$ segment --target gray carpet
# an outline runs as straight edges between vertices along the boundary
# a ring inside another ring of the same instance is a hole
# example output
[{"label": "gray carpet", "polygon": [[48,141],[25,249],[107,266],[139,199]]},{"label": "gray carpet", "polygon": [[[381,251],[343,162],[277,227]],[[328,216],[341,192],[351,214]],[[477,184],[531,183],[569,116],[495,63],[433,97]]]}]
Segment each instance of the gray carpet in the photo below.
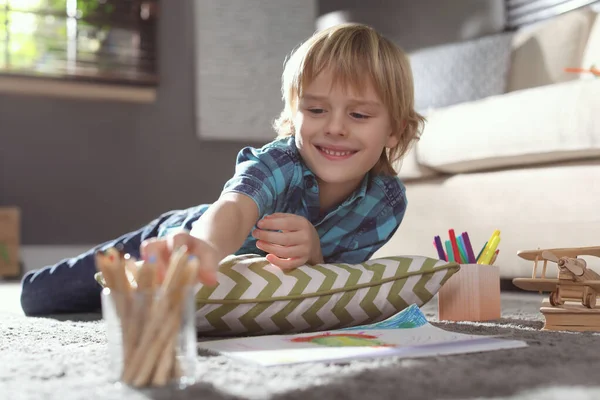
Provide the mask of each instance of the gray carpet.
[{"label": "gray carpet", "polygon": [[538,312],[540,297],[536,295],[518,295],[503,293],[503,319],[494,323],[436,323],[436,300],[422,307],[429,320],[443,329],[476,334],[504,334],[508,337],[527,341],[529,346],[525,348],[473,354],[403,360],[395,358],[357,361],[336,365],[319,364],[269,368],[244,365],[220,356],[198,356],[198,384],[181,391],[174,389],[135,390],[107,381],[104,328],[102,321],[79,322],[42,318],[27,318],[19,314],[0,311],[0,399],[204,399],[329,399],[558,399],[600,399],[600,333],[575,333],[541,332],[541,316]]}]

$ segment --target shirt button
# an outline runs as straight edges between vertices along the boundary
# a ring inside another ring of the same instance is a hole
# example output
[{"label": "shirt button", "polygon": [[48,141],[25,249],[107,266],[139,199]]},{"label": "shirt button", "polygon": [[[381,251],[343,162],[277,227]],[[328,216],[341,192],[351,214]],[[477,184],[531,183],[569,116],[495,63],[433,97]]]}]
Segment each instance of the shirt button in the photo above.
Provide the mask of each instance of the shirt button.
[{"label": "shirt button", "polygon": [[310,176],[305,179],[305,187],[309,189],[313,188],[314,186],[314,179]]}]

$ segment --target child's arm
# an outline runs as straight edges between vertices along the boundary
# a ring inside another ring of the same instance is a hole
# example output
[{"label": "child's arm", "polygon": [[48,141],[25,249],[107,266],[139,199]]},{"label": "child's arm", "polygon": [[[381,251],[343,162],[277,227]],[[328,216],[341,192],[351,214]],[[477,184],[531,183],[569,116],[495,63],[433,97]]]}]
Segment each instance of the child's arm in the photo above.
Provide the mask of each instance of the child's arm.
[{"label": "child's arm", "polygon": [[232,192],[223,194],[217,201],[210,206],[194,225],[190,232],[182,231],[169,235],[164,238],[156,238],[147,240],[142,243],[141,250],[143,259],[156,259],[161,270],[167,267],[173,249],[186,245],[188,253],[198,258],[199,262],[198,280],[207,285],[213,285],[217,283],[217,269],[220,262],[228,255],[236,252],[241,246],[258,219],[258,208],[255,202],[249,197],[243,194]]},{"label": "child's arm", "polygon": [[286,192],[294,176],[299,173],[296,156],[290,149],[289,141],[294,139],[287,139],[269,144],[260,149],[244,148],[238,154],[234,176],[226,183],[219,199],[209,207],[193,225],[191,231],[172,234],[165,238],[149,239],[142,244],[141,252],[144,259],[154,256],[164,264],[169,258],[172,250],[183,245],[187,246],[189,252],[200,259],[199,280],[207,285],[216,284],[216,271],[219,264],[228,255],[236,253],[242,246],[259,219],[274,212],[278,201],[284,201]]},{"label": "child's arm", "polygon": [[[239,250],[255,225],[259,217],[257,205],[251,198],[243,194],[232,192],[225,193],[213,204],[207,210],[194,225],[190,233],[190,235],[204,242],[214,250],[214,257],[217,263],[227,256],[234,253]],[[212,265],[216,271],[217,265]]]}]

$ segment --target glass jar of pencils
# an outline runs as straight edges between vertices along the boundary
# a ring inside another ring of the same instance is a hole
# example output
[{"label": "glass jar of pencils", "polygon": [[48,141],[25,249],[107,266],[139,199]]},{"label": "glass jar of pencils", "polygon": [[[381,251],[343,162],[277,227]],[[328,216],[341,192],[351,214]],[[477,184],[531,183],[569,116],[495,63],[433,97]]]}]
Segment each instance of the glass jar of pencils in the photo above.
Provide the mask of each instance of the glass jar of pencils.
[{"label": "glass jar of pencils", "polygon": [[[197,352],[195,322],[196,265],[185,253],[176,254],[162,281],[158,278],[158,274],[152,263],[144,263],[128,277],[127,271],[120,264],[119,257],[112,257],[115,261],[110,261],[110,255],[97,255],[97,263],[107,283],[101,294],[102,313],[106,328],[108,359],[108,373],[111,380],[139,388],[172,385],[182,388],[194,383]],[[131,279],[131,275],[135,275],[135,279]]]}]

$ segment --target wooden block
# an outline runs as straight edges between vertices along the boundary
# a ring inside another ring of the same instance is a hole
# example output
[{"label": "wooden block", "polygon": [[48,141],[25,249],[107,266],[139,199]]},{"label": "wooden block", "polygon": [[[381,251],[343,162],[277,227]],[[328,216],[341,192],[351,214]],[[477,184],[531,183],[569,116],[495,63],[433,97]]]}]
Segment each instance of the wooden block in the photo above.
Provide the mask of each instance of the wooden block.
[{"label": "wooden block", "polygon": [[475,264],[461,264],[461,269],[448,280],[439,290],[438,299],[439,319],[451,321],[487,321],[501,318],[500,285],[499,266]]},{"label": "wooden block", "polygon": [[0,277],[16,277],[20,275],[20,212],[19,208],[13,207],[0,207]]}]

